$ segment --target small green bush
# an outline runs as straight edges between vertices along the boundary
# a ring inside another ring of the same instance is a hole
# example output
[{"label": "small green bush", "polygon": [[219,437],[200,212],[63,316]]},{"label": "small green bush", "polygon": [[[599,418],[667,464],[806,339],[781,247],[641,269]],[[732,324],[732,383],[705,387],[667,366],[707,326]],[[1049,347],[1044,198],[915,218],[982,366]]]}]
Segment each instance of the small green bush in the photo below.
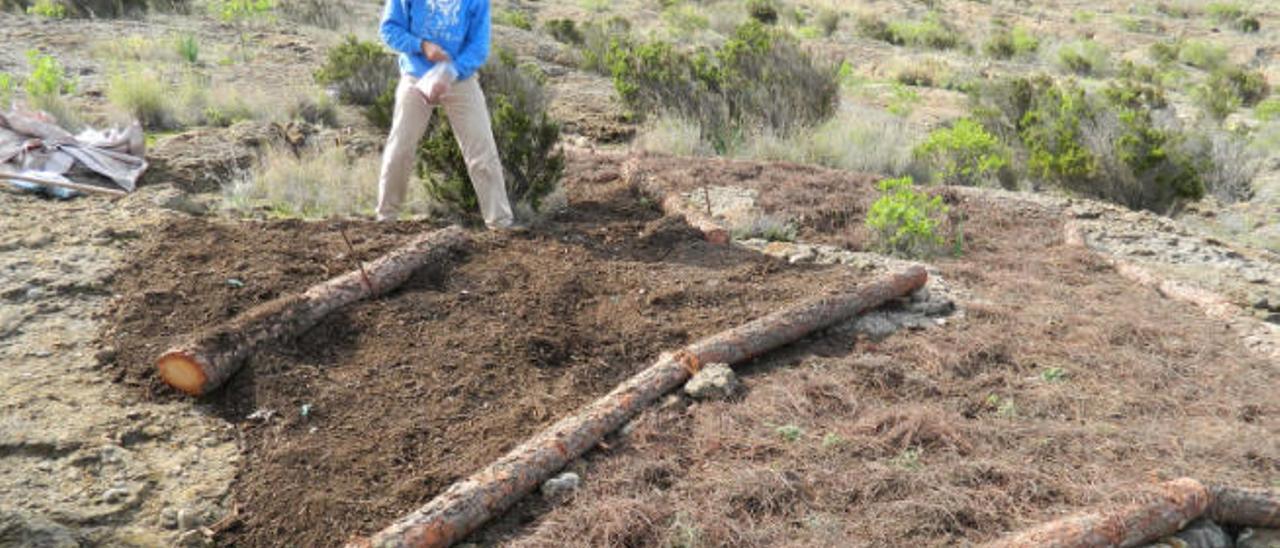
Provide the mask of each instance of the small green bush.
[{"label": "small green bush", "polygon": [[593,22],[582,25],[581,30],[583,38],[581,46],[582,61],[580,65],[582,69],[606,75],[612,77],[612,69],[609,58],[611,52],[617,50],[626,50],[633,47],[632,40],[630,36],[631,22],[625,18],[618,16],[603,22]]},{"label": "small green bush", "polygon": [[1186,42],[1181,48],[1178,57],[1179,61],[1188,65],[1208,71],[1213,71],[1227,62],[1228,52],[1224,46],[1218,46],[1205,41],[1194,40]]},{"label": "small green bush", "polygon": [[584,41],[583,33],[579,30],[575,21],[571,19],[563,18],[549,20],[545,25],[546,32],[559,42],[567,44],[578,45],[582,45]]},{"label": "small green bush", "polygon": [[665,28],[679,36],[690,36],[698,31],[707,29],[710,25],[710,20],[691,4],[677,4],[667,7],[662,11],[660,16]]},{"label": "small green bush", "polygon": [[882,195],[872,205],[867,214],[866,225],[873,233],[876,246],[881,252],[911,258],[923,258],[934,254],[943,247],[945,240],[942,229],[949,211],[940,196],[931,197],[914,189],[914,183],[911,177],[883,180],[878,184]]},{"label": "small green bush", "polygon": [[989,133],[975,121],[966,118],[956,121],[951,127],[934,130],[915,150],[914,155],[930,166],[937,180],[950,184],[976,186],[993,180],[997,172],[1010,164],[1009,152],[997,137]]},{"label": "small green bush", "polygon": [[[1257,104],[1254,111],[1257,118],[1263,121],[1271,121],[1280,120],[1280,98],[1269,98]],[[3,75],[0,75],[0,98],[3,98]],[[1,101],[0,105],[4,105]]]},{"label": "small green bush", "polygon": [[174,39],[174,47],[180,59],[192,65],[197,64],[199,60],[199,53],[200,49],[198,40],[195,34],[185,33],[176,36]]},{"label": "small green bush", "polygon": [[779,9],[776,0],[747,0],[746,5],[746,9],[749,17],[761,23],[771,25],[777,23],[779,16],[778,11]]},{"label": "small green bush", "polygon": [[208,8],[213,15],[224,22],[239,24],[269,19],[271,14],[276,7],[274,0],[213,0],[208,3]]},{"label": "small green bush", "polygon": [[1150,57],[1155,61],[1162,64],[1169,64],[1178,61],[1184,43],[1178,40],[1154,42],[1149,48]]},{"label": "small green bush", "polygon": [[1248,16],[1247,17],[1243,17],[1233,22],[1232,27],[1243,33],[1258,33],[1261,29],[1261,22],[1256,16]]},{"label": "small green bush", "polygon": [[931,12],[923,19],[918,21],[904,20],[897,20],[886,22],[874,16],[864,16],[860,18],[858,24],[860,32],[870,38],[881,40],[896,45],[922,47],[943,50],[961,47],[964,43],[962,36],[953,26],[946,22],[935,12]]},{"label": "small green bush", "polygon": [[1002,28],[996,31],[988,41],[984,44],[983,49],[989,56],[999,59],[1008,59],[1032,54],[1038,51],[1040,46],[1039,40],[1023,27]]},{"label": "small green bush", "polygon": [[1262,73],[1245,69],[1237,66],[1229,66],[1215,71],[1199,86],[1191,92],[1198,106],[1213,118],[1219,120],[1224,119],[1240,107],[1256,105],[1270,94],[1270,87]]},{"label": "small green bush", "polygon": [[493,23],[526,30],[533,30],[533,22],[525,12],[519,10],[507,9],[500,9],[495,11],[493,18]]},{"label": "small green bush", "polygon": [[823,9],[819,11],[817,18],[817,28],[820,29],[823,35],[829,37],[833,35],[839,28],[840,23],[844,13],[831,9]]},{"label": "small green bush", "polygon": [[1206,13],[1213,19],[1220,24],[1225,24],[1239,19],[1245,16],[1245,11],[1243,7],[1234,2],[1210,2],[1205,9]]},{"label": "small green bush", "polygon": [[607,58],[617,91],[624,102],[634,113],[668,112],[698,123],[706,140],[719,152],[724,152],[749,132],[762,130],[785,136],[798,128],[811,126],[832,117],[838,101],[838,84],[834,67],[822,67],[788,35],[750,20],[717,50],[685,51],[668,42],[658,41],[635,45],[614,40]]},{"label": "small green bush", "polygon": [[11,106],[13,101],[13,97],[18,85],[17,79],[10,74],[6,73],[0,73],[0,111],[7,111]]},{"label": "small green bush", "polygon": [[[514,204],[527,206],[536,212],[542,208],[544,199],[557,189],[564,170],[564,157],[559,148],[560,126],[547,115],[548,100],[540,79],[521,68],[511,52],[503,50],[480,71],[479,76],[491,114],[491,124],[504,172],[508,195]],[[437,109],[432,128],[420,146],[418,171],[427,195],[453,215],[472,216],[477,212],[478,202],[469,178],[465,159],[441,109]]]},{"label": "small green bush", "polygon": [[67,11],[65,6],[53,0],[38,0],[26,9],[28,14],[51,19],[61,19],[67,17]]},{"label": "small green bush", "polygon": [[349,34],[342,43],[330,49],[327,53],[325,63],[313,74],[316,82],[334,89],[340,101],[365,107],[365,114],[371,123],[383,128],[389,128],[393,109],[395,88],[399,75],[399,68],[394,58],[380,44],[361,40]]},{"label": "small green bush", "polygon": [[1097,75],[1106,71],[1109,64],[1109,54],[1101,44],[1091,40],[1082,40],[1065,44],[1060,47],[1057,53],[1056,63],[1062,70],[1081,75]]}]

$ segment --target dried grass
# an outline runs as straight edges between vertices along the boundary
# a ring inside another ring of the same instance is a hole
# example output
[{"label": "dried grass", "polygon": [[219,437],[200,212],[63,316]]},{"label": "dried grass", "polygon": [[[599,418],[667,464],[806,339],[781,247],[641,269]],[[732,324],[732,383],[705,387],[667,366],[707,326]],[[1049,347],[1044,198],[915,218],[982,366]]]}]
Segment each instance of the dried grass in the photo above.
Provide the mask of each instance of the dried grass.
[{"label": "dried grass", "polygon": [[[1190,475],[1209,481],[1269,486],[1280,472],[1274,433],[1280,418],[1260,409],[1274,409],[1275,366],[1244,352],[1196,310],[1130,284],[1090,254],[1064,245],[1058,215],[1035,207],[961,197],[954,204],[968,215],[969,255],[940,263],[943,277],[975,294],[963,318],[942,329],[898,334],[875,346],[817,358],[806,353],[813,344],[774,356],[750,369],[741,401],[646,412],[630,435],[614,442],[615,450],[592,455],[585,469],[585,491],[571,504],[551,509],[533,525],[500,533],[517,537],[521,546],[826,546],[947,546],[987,541],[1003,533],[1105,501],[1111,492],[1159,477]],[[611,521],[624,514],[645,525],[643,535],[603,534],[624,527]],[[768,175],[729,163],[703,178]],[[1051,383],[1039,374],[1048,367],[1062,367],[1067,375]],[[779,425],[791,425],[803,432],[790,442],[776,432]]]}]

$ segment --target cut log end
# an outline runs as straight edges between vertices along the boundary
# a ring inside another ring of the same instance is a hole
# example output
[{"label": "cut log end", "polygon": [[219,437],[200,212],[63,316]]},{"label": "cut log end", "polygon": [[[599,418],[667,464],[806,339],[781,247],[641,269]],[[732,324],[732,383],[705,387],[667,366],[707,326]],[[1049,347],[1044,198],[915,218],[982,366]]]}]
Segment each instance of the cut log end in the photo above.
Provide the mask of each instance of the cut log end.
[{"label": "cut log end", "polygon": [[165,354],[159,358],[157,364],[161,377],[167,384],[192,396],[198,396],[202,394],[208,379],[201,364],[186,353],[174,351]]}]

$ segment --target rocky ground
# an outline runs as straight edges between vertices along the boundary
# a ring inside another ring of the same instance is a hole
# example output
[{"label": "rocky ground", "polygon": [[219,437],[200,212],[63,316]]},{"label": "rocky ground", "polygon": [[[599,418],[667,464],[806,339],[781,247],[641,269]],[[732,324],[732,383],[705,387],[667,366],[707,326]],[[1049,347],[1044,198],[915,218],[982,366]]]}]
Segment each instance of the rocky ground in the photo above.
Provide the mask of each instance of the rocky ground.
[{"label": "rocky ground", "polygon": [[154,192],[146,191],[120,202],[92,198],[60,202],[6,192],[0,193],[0,364],[0,493],[0,546],[160,546],[204,538],[199,529],[216,523],[227,514],[224,498],[240,457],[230,426],[187,402],[155,403],[114,382],[113,373],[98,366],[113,350],[96,344],[104,304],[113,297],[108,288],[126,249],[142,234],[142,228],[167,216],[166,210],[149,201]]}]

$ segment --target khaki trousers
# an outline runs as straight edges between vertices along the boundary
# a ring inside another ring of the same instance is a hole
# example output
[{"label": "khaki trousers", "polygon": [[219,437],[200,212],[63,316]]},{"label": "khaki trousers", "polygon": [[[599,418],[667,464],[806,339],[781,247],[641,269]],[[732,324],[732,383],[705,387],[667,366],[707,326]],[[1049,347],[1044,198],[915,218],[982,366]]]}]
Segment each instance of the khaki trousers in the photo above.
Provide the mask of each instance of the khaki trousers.
[{"label": "khaki trousers", "polygon": [[[503,172],[492,131],[485,98],[475,76],[454,83],[442,99],[441,103],[466,161],[468,172],[477,196],[483,218],[488,227],[497,228],[510,226],[514,219],[506,191]],[[413,86],[418,79],[403,74],[397,88],[392,127],[382,158],[377,215],[379,220],[395,220],[404,199],[419,143],[430,121],[434,109]]]}]

